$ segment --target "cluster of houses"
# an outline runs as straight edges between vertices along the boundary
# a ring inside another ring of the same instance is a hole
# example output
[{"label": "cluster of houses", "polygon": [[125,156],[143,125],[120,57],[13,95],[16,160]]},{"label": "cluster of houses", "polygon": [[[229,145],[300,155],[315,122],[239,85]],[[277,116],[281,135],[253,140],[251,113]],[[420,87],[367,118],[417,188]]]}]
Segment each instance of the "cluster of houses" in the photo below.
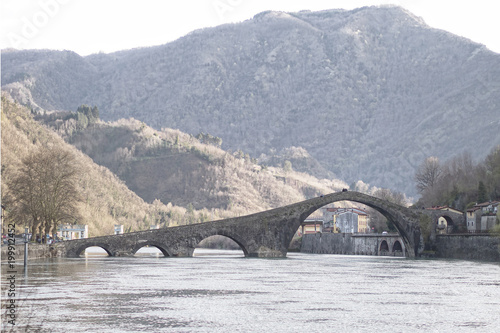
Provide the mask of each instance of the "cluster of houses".
[{"label": "cluster of houses", "polygon": [[[477,204],[466,210],[466,229],[468,233],[485,233],[493,229],[497,222],[497,214],[500,201],[491,201]],[[448,234],[454,232],[454,226],[448,223],[447,219],[444,217],[440,217],[437,222],[437,234]],[[425,208],[429,210],[435,210],[448,211],[460,214],[464,214],[464,212],[455,209],[448,206],[434,206],[436,207]]]},{"label": "cluster of houses", "polygon": [[370,231],[369,226],[369,214],[361,208],[344,208],[329,207],[325,208],[322,208],[323,212],[323,219],[307,219],[301,224],[301,228],[297,231],[299,236],[306,234],[321,232],[336,233],[367,233]]},{"label": "cluster of houses", "polygon": [[500,201],[491,201],[474,205],[472,208],[467,209],[466,214],[466,218],[467,228],[468,232],[472,233],[476,233],[485,232],[493,229],[497,222],[497,218],[498,208]]}]

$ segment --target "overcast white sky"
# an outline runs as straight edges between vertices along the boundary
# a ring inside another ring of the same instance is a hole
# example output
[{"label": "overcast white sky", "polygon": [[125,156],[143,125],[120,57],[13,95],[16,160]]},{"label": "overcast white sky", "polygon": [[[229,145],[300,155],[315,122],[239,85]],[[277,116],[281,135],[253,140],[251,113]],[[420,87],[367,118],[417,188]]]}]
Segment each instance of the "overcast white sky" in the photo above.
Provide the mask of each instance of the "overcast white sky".
[{"label": "overcast white sky", "polygon": [[317,10],[338,8],[351,9],[368,5],[393,4],[400,5],[418,16],[422,17],[428,25],[454,33],[486,45],[491,50],[500,53],[500,2],[496,0],[398,0],[391,1],[371,0],[181,0],[1,0],[0,25],[0,48],[73,50],[82,56],[99,52],[107,53],[131,48],[163,44],[174,40],[196,29],[249,19],[256,14],[265,10],[299,11],[304,9]]}]

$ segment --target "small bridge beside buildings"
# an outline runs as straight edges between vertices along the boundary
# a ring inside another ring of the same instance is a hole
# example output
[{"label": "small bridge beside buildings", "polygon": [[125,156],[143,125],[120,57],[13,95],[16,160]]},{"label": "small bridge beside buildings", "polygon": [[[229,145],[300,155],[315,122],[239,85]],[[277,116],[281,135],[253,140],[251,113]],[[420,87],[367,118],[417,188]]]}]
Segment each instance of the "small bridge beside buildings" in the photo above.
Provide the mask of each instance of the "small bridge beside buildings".
[{"label": "small bridge beside buildings", "polygon": [[[350,201],[360,203],[373,208],[378,211],[394,224],[403,243],[401,247],[409,258],[417,256],[423,248],[420,221],[430,221],[431,237],[435,237],[435,226],[439,217],[445,217],[450,225],[465,225],[464,216],[450,212],[442,212],[411,209],[397,205],[381,199],[357,192],[345,191],[330,194],[274,209],[251,215],[203,223],[122,234],[74,240],[55,244],[55,248],[62,257],[77,257],[84,252],[86,248],[96,246],[103,248],[111,256],[132,256],[141,248],[145,246],[155,246],[166,256],[192,256],[197,245],[205,238],[216,235],[226,236],[236,242],[241,247],[246,257],[286,257],[291,240],[301,224],[311,213],[328,204],[340,201]],[[395,242],[386,241],[388,248],[394,247]]]},{"label": "small bridge beside buildings", "polygon": [[371,234],[349,233],[317,233],[315,234],[308,234],[303,236],[302,241],[301,252],[320,254],[335,254],[358,255],[393,256],[403,257],[407,256],[406,248],[400,235],[396,233],[384,234]]}]

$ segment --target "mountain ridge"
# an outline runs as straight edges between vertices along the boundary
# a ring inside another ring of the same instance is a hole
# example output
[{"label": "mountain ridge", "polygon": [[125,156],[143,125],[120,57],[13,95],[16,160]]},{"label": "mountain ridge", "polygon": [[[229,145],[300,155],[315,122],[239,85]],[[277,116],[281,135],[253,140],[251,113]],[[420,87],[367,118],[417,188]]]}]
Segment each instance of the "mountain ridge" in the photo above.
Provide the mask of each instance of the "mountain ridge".
[{"label": "mountain ridge", "polygon": [[[414,194],[413,175],[416,168],[427,156],[434,155],[444,160],[463,150],[469,150],[476,159],[483,158],[493,146],[500,143],[499,122],[495,120],[500,103],[500,56],[471,41],[428,26],[418,17],[399,7],[364,7],[357,10],[286,13],[264,12],[247,21],[198,30],[165,45],[80,57],[72,53],[60,53],[51,58],[48,53],[37,62],[35,54],[8,52],[2,60],[2,89],[10,90],[28,105],[31,100],[35,108],[73,110],[82,103],[98,105],[105,120],[134,117],[158,129],[165,127],[176,128],[194,135],[202,131],[222,138],[224,149],[242,150],[264,160],[291,147],[303,148],[331,174],[350,183],[360,179],[371,184]],[[470,119],[476,119],[475,128],[470,128]],[[484,123],[481,119],[492,119],[492,123]]]}]

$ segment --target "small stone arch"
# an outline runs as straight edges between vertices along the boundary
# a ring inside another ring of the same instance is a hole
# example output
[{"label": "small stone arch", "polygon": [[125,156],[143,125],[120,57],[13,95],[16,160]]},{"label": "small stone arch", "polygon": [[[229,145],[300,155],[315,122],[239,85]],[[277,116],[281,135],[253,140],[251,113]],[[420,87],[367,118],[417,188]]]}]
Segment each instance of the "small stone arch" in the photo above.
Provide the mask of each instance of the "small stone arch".
[{"label": "small stone arch", "polygon": [[87,248],[92,247],[99,247],[106,251],[106,252],[108,255],[109,256],[113,256],[113,252],[108,244],[99,243],[95,243],[91,242],[93,243],[88,243],[84,244],[77,248],[77,249],[74,253],[76,257],[79,257]]},{"label": "small stone arch", "polygon": [[160,250],[162,254],[166,257],[170,257],[172,256],[171,253],[167,247],[162,244],[152,241],[145,241],[147,242],[142,242],[137,244],[133,249],[132,251],[132,255],[133,255],[140,249],[146,246],[153,246]]},{"label": "small stone arch", "polygon": [[381,253],[385,252],[389,252],[389,246],[387,241],[386,240],[382,240],[379,247],[379,252]]},{"label": "small stone arch", "polygon": [[399,251],[399,252],[403,252],[403,249],[401,243],[397,240],[396,240],[393,245],[392,251],[393,253]]},{"label": "small stone arch", "polygon": [[238,237],[236,237],[225,232],[218,231],[214,233],[212,233],[198,237],[199,241],[198,239],[196,246],[202,241],[207,238],[214,236],[221,236],[229,238],[237,244],[243,252],[245,257],[248,257],[249,252],[247,248],[244,246],[243,242],[238,239]]},{"label": "small stone arch", "polygon": [[437,218],[436,223],[436,229],[437,233],[441,234],[445,234],[452,233],[455,225],[452,218],[446,215],[442,215]]},{"label": "small stone arch", "polygon": [[467,230],[465,214],[458,213],[446,210],[439,210],[425,210],[422,212],[429,216],[430,216],[433,222],[433,227],[432,232],[439,234],[444,234],[449,233],[466,231]]}]

